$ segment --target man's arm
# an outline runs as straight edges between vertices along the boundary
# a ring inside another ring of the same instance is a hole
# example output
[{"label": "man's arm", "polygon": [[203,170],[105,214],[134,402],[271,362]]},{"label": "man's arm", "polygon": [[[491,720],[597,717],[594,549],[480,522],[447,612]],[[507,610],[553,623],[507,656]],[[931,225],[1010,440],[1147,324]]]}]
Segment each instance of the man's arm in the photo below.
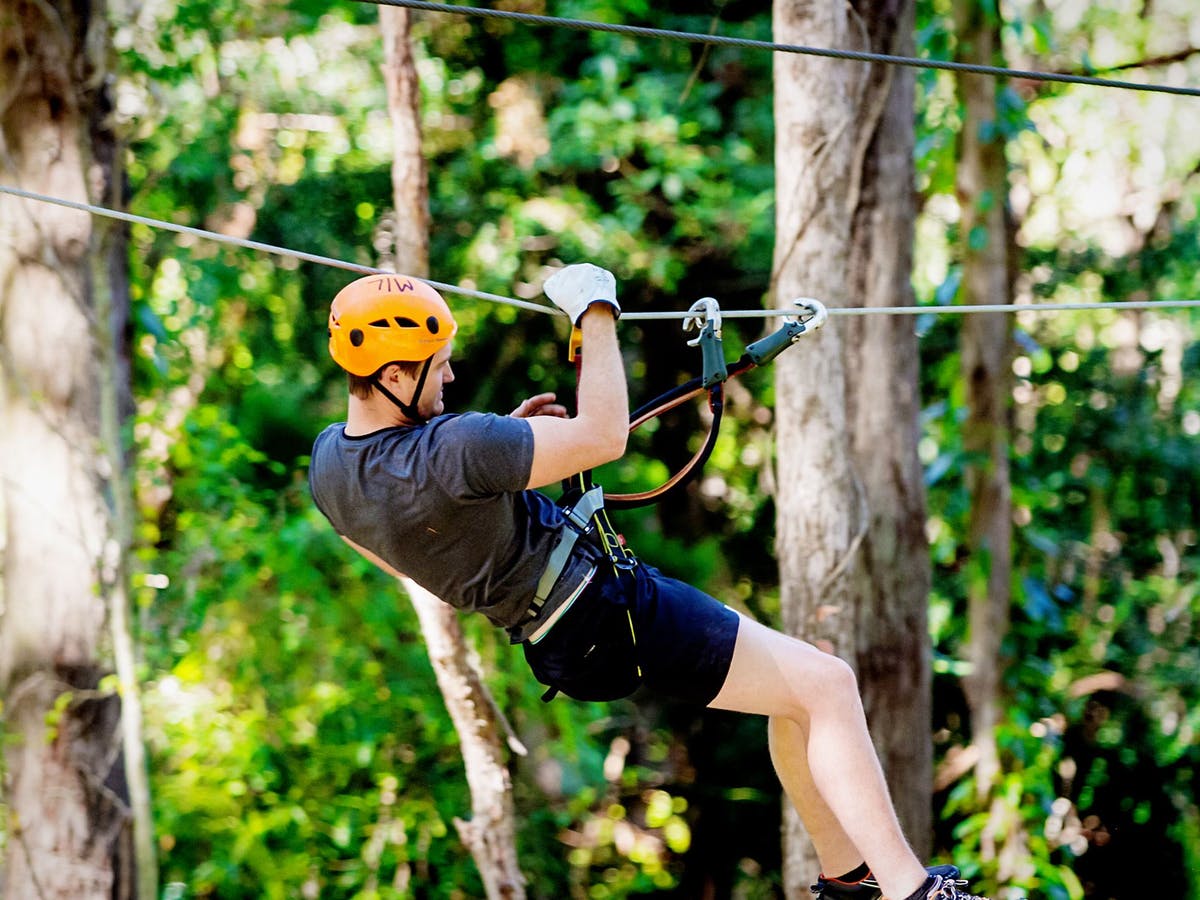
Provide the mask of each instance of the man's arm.
[{"label": "man's arm", "polygon": [[534,453],[528,487],[534,488],[552,484],[579,472],[619,458],[624,453],[628,434],[628,391],[616,333],[616,322],[613,308],[603,303],[595,303],[586,309],[579,321],[583,334],[583,360],[579,381],[577,414],[569,419],[541,416],[527,419],[534,436]]}]

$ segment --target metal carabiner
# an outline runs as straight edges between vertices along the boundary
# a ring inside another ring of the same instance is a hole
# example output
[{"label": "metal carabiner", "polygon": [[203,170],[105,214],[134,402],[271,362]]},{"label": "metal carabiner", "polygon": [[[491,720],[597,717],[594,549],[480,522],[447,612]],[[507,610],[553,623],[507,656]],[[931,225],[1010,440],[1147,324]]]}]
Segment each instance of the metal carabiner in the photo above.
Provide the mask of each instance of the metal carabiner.
[{"label": "metal carabiner", "polygon": [[708,388],[725,381],[727,377],[727,373],[721,339],[722,317],[718,302],[713,297],[705,297],[693,303],[688,312],[697,314],[684,318],[683,327],[685,332],[694,327],[699,330],[698,336],[686,343],[690,346],[700,346],[702,351],[703,379],[703,387]]},{"label": "metal carabiner", "polygon": [[819,329],[827,322],[828,312],[823,302],[810,298],[801,298],[794,301],[795,305],[809,311],[806,318],[800,314],[793,320],[786,319],[781,327],[773,333],[747,346],[746,353],[756,365],[762,365],[772,360],[788,347],[799,339],[802,334]]},{"label": "metal carabiner", "polygon": [[[703,329],[710,324],[717,337],[721,337],[722,317],[719,305],[716,299],[712,297],[704,297],[694,302],[688,312],[697,314],[686,317],[683,322],[683,330],[687,331],[693,328],[701,331],[703,336]],[[688,346],[697,346],[702,338],[698,337],[688,342]]]},{"label": "metal carabiner", "polygon": [[828,310],[822,302],[813,298],[799,298],[794,301],[794,305],[808,309],[810,313],[809,318],[796,318],[804,326],[806,331],[814,331],[822,327],[828,319]]}]

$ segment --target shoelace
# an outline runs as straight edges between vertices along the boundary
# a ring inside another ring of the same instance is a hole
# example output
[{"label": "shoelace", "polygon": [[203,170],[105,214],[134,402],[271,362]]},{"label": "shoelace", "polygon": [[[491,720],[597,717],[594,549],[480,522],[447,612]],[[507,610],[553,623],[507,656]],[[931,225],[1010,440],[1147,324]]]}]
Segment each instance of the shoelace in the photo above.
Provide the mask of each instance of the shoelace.
[{"label": "shoelace", "polygon": [[878,882],[873,875],[869,875],[860,882],[850,883],[839,882],[834,879],[827,879],[823,876],[819,877],[817,883],[810,886],[809,891],[816,896],[831,889],[835,892],[845,888],[856,890],[860,888],[879,888]]},{"label": "shoelace", "polygon": [[947,879],[941,876],[934,876],[937,880],[934,886],[926,896],[926,900],[989,900],[981,895],[970,894],[959,890],[959,886],[964,886],[968,883],[964,880]]}]

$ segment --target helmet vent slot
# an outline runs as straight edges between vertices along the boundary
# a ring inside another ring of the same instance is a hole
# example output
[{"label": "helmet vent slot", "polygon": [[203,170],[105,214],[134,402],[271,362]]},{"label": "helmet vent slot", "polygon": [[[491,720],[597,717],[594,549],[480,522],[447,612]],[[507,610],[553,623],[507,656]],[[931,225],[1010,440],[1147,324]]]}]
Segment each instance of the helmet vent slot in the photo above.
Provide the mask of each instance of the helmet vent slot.
[{"label": "helmet vent slot", "polygon": [[370,323],[371,327],[382,328],[389,328],[390,324],[387,319],[379,319]]},{"label": "helmet vent slot", "polygon": [[402,328],[418,328],[419,326],[417,322],[410,318],[397,316],[394,319],[397,325]]}]

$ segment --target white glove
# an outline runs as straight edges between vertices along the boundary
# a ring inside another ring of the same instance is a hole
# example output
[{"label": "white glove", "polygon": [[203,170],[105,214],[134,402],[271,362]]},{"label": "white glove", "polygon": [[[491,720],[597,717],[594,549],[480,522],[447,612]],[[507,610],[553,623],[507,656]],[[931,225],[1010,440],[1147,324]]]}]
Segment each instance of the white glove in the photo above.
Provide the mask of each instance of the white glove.
[{"label": "white glove", "polygon": [[544,283],[544,292],[555,304],[567,314],[573,325],[578,326],[583,314],[594,302],[606,303],[612,307],[615,319],[620,316],[620,307],[616,298],[615,278],[611,272],[590,263],[568,265],[555,273]]}]

